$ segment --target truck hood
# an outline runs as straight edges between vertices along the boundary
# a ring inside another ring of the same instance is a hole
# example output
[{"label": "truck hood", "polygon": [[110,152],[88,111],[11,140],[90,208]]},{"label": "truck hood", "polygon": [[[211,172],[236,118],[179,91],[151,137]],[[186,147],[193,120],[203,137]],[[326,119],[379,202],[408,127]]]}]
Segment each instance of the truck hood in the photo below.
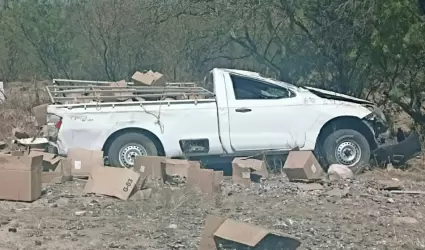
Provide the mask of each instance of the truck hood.
[{"label": "truck hood", "polygon": [[374,105],[374,103],[367,100],[362,99],[342,94],[335,92],[313,87],[301,87],[308,90],[312,93],[322,98],[337,100],[350,102],[360,104],[367,104]]}]

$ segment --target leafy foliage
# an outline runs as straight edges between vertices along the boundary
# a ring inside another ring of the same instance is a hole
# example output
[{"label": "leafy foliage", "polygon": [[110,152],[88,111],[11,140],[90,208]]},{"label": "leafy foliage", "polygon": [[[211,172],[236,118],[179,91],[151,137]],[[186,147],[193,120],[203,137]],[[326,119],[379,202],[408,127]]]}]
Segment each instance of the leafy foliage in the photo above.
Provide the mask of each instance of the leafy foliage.
[{"label": "leafy foliage", "polygon": [[394,103],[406,112],[419,124],[425,125],[425,87],[424,83],[425,45],[425,21],[417,1],[407,0],[299,0],[214,0],[177,0],[173,1],[155,0],[79,0],[75,1],[51,0],[23,0],[19,1],[4,1],[0,8],[1,15],[0,28],[3,32],[0,36],[0,77],[7,81],[20,79],[61,77],[118,80],[129,78],[135,70],[151,69],[162,71],[171,81],[195,80],[200,79],[213,67],[228,67],[259,71],[264,74],[298,84],[319,86],[354,95],[371,99],[382,105]]}]

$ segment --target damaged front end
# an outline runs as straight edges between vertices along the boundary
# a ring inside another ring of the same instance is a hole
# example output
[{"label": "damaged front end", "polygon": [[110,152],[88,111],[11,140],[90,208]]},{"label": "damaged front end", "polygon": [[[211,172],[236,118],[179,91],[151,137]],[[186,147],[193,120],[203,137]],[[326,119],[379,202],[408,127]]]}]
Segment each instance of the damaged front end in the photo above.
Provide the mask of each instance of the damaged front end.
[{"label": "damaged front end", "polygon": [[414,158],[421,153],[421,144],[419,136],[416,131],[412,131],[408,134],[400,128],[397,128],[397,133],[392,133],[385,116],[379,108],[370,104],[362,104],[366,107],[373,113],[363,118],[364,122],[368,125],[375,135],[376,147],[372,152],[374,164],[380,166],[384,166],[389,163],[393,164],[395,166],[400,166],[406,163],[410,159]]}]

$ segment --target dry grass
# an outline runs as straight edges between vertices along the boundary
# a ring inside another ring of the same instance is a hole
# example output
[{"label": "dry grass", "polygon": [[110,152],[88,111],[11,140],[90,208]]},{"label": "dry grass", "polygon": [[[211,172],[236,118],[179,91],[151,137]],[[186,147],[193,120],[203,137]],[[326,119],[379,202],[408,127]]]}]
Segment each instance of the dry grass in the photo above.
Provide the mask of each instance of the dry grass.
[{"label": "dry grass", "polygon": [[7,99],[4,102],[0,103],[0,140],[6,140],[11,138],[13,128],[21,128],[31,135],[35,135],[37,129],[35,125],[35,119],[32,111],[32,107],[48,102],[48,96],[41,83],[10,83],[5,88],[5,94]]}]

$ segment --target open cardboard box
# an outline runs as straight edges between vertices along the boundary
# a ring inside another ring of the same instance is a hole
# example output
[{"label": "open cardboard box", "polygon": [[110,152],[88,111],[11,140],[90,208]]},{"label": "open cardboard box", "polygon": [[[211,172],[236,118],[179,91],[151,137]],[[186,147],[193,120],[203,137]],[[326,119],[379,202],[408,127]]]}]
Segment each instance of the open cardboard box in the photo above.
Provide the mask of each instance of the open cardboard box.
[{"label": "open cardboard box", "polygon": [[291,236],[273,232],[267,229],[253,225],[211,215],[207,215],[205,226],[201,240],[199,250],[238,249],[263,249],[296,250],[302,243],[297,239]]}]

